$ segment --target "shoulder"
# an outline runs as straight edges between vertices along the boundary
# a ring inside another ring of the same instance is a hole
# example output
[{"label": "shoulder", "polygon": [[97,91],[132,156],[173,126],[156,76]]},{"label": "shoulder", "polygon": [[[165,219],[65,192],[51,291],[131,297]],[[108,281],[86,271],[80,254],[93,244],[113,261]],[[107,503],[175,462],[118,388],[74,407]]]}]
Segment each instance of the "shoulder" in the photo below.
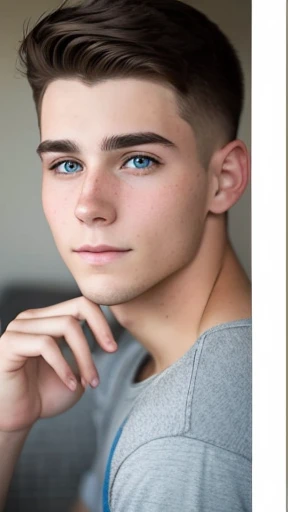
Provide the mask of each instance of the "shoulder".
[{"label": "shoulder", "polygon": [[[125,424],[112,460],[110,480],[113,500],[116,495],[118,501],[129,496],[128,481],[137,489],[134,499],[148,495],[154,503],[160,485],[169,494],[169,488],[179,500],[179,494],[171,483],[172,473],[183,492],[187,492],[187,477],[196,496],[199,491],[203,496],[203,486],[215,494],[214,485],[219,489],[230,487],[229,503],[225,509],[220,498],[219,507],[202,509],[198,510],[242,511],[241,504],[232,505],[235,496],[239,495],[239,499],[249,501],[251,453],[251,321],[241,321],[230,324],[217,326],[204,333],[184,356],[154,379],[137,400]],[[136,508],[127,508],[122,510],[142,510],[138,502]],[[152,477],[152,493],[146,493],[146,487],[150,487]],[[125,487],[121,486],[122,478],[126,481]],[[143,511],[149,510],[149,501]],[[208,500],[209,492],[205,490]],[[223,476],[219,481],[218,474]]]},{"label": "shoulder", "polygon": [[251,458],[251,449],[252,383],[252,329],[251,320],[244,320],[226,324],[224,324],[208,330],[202,337],[202,344],[193,387],[193,395],[190,402],[191,406],[190,415],[190,429],[189,434],[194,437],[240,454],[249,459]]},{"label": "shoulder", "polygon": [[247,459],[223,449],[183,436],[156,439],[140,447],[127,458],[120,467],[116,478],[111,486],[110,495],[111,510],[119,512],[163,512],[176,512],[190,509],[193,502],[193,512],[207,511],[212,512],[242,512],[251,510],[251,465]]},{"label": "shoulder", "polygon": [[216,327],[204,333],[187,353],[169,368],[156,377],[135,402],[124,428],[113,462],[117,466],[119,461],[141,445],[155,438],[171,436],[185,436],[201,440],[235,452],[250,459],[251,443],[251,322],[239,321],[233,327],[229,324]]}]

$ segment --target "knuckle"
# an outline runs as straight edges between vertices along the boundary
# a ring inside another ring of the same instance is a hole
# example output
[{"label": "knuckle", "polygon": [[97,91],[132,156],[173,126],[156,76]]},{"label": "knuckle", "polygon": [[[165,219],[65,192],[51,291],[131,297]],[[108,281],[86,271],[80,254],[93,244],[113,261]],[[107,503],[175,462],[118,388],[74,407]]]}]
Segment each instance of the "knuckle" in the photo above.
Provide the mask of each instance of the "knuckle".
[{"label": "knuckle", "polygon": [[82,295],[79,299],[79,303],[83,305],[86,305],[88,301],[88,299]]},{"label": "knuckle", "polygon": [[6,327],[5,331],[9,332],[10,331],[17,331],[19,328],[19,323],[21,327],[21,322],[18,321],[18,317],[17,317],[11,321]]},{"label": "knuckle", "polygon": [[11,339],[9,338],[13,338],[13,334],[11,332],[7,332],[7,329],[2,335],[0,338],[0,342],[2,343],[7,342]]},{"label": "knuckle", "polygon": [[16,319],[19,319],[33,316],[33,310],[31,309],[29,309],[19,313],[16,317]]},{"label": "knuckle", "polygon": [[80,304],[82,307],[86,312],[90,310],[94,311],[96,309],[100,309],[98,305],[90,300],[86,297],[82,296],[80,299]]},{"label": "knuckle", "polygon": [[73,314],[72,312],[73,317],[78,318],[80,317],[81,313],[82,310],[83,312],[84,303],[82,299],[83,299],[83,296],[72,299],[73,301]]},{"label": "knuckle", "polygon": [[7,333],[12,330],[13,330],[14,325],[13,327],[13,325],[15,321],[15,320],[12,321],[7,325],[5,333],[6,331]]},{"label": "knuckle", "polygon": [[75,318],[71,316],[67,316],[65,319],[64,326],[66,332],[71,332],[71,330],[74,330],[77,323],[76,319]]},{"label": "knuckle", "polygon": [[76,304],[77,317],[78,316],[79,316],[82,311],[83,314],[83,311],[87,309],[88,300],[83,296],[81,296]]},{"label": "knuckle", "polygon": [[42,344],[43,348],[50,347],[55,345],[54,339],[50,336],[48,335],[42,335],[41,338],[41,346]]},{"label": "knuckle", "polygon": [[17,347],[19,343],[19,341],[16,336],[20,334],[18,333],[12,332],[8,332],[4,331],[6,332],[0,337],[0,360],[6,354],[17,352]]}]

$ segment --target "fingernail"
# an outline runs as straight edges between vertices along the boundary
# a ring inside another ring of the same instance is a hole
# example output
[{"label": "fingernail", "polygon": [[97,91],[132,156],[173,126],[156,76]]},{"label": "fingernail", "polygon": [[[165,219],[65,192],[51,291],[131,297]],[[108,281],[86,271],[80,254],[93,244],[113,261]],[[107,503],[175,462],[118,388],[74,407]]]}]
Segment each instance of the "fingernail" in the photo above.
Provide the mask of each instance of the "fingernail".
[{"label": "fingernail", "polygon": [[73,379],[69,379],[68,384],[70,390],[75,391],[77,386],[77,384],[75,380]]},{"label": "fingernail", "polygon": [[96,388],[98,386],[99,382],[100,381],[96,378],[94,378],[91,382],[91,387]]},{"label": "fingernail", "polygon": [[86,389],[87,385],[87,384],[86,380],[82,377],[81,378],[81,383],[84,389]]},{"label": "fingernail", "polygon": [[109,346],[110,347],[114,349],[116,349],[118,347],[115,341],[113,340],[109,340],[108,344]]}]

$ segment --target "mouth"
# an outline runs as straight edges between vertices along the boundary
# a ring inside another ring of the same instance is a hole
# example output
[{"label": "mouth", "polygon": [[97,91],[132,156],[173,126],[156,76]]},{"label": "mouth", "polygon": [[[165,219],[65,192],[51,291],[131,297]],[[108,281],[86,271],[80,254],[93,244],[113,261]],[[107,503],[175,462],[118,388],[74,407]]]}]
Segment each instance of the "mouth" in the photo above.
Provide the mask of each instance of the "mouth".
[{"label": "mouth", "polygon": [[106,264],[112,262],[121,258],[132,250],[130,249],[124,249],[116,247],[113,247],[105,245],[96,246],[96,247],[86,245],[81,247],[75,251],[79,256],[83,260],[89,264],[100,265]]}]

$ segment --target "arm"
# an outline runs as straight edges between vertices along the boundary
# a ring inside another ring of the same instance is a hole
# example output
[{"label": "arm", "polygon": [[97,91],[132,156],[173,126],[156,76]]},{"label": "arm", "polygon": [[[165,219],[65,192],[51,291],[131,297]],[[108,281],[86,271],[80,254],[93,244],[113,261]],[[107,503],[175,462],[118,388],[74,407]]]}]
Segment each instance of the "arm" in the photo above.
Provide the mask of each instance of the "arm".
[{"label": "arm", "polygon": [[211,444],[186,437],[174,437],[156,439],[140,447],[125,460],[117,471],[114,480],[110,485],[110,506],[111,512],[177,512],[251,512],[251,462],[242,456]]},{"label": "arm", "polygon": [[14,469],[23,446],[30,430],[20,432],[22,433],[14,432],[8,433],[4,432],[0,432],[0,512],[4,510],[5,503],[10,484]]}]

